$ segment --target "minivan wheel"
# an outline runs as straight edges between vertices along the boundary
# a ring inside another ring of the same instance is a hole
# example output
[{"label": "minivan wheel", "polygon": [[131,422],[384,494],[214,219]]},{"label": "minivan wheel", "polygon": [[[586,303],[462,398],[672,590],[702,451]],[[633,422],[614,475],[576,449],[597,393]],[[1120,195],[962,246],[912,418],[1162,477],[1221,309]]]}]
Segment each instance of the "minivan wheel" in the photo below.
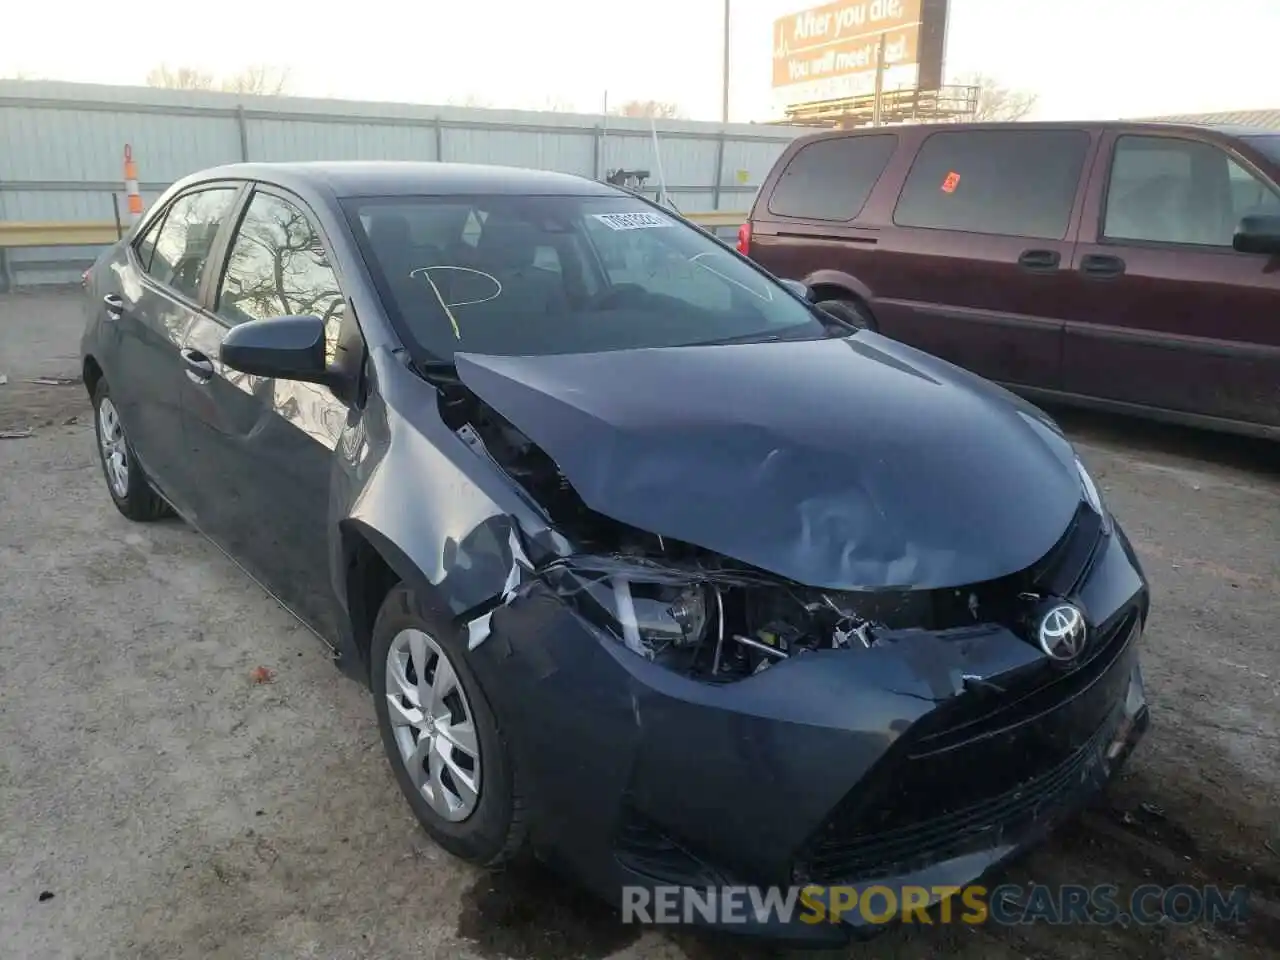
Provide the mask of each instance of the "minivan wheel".
[{"label": "minivan wheel", "polygon": [[116,507],[125,517],[138,522],[150,522],[169,516],[172,512],[167,502],[155,492],[141,467],[125,434],[118,410],[103,379],[97,384],[92,398],[95,427],[100,462],[110,495]]},{"label": "minivan wheel", "polygon": [[873,331],[877,329],[874,319],[863,305],[855,301],[839,299],[821,301],[816,304],[818,308],[855,327],[860,330],[865,329]]},{"label": "minivan wheel", "polygon": [[398,783],[422,827],[445,851],[477,865],[494,866],[512,859],[523,849],[525,833],[523,810],[508,749],[483,690],[467,663],[465,642],[447,618],[431,610],[410,588],[400,583],[389,592],[377,616],[371,643],[371,679],[380,734]]}]

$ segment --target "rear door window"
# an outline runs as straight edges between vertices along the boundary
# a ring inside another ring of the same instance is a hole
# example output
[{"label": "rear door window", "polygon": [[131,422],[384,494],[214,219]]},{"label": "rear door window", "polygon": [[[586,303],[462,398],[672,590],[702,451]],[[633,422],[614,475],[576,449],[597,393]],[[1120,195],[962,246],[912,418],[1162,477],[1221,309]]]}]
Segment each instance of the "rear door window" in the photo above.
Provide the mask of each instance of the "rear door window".
[{"label": "rear door window", "polygon": [[771,213],[782,216],[832,221],[849,221],[859,214],[897,146],[897,136],[876,134],[818,140],[801,147],[788,163],[774,188],[767,205]]},{"label": "rear door window", "polygon": [[911,169],[892,217],[896,225],[1052,240],[1065,238],[1090,139],[1084,130],[1042,130],[1004,130],[949,131],[932,134],[923,143]]},{"label": "rear door window", "polygon": [[1112,160],[1104,218],[1104,236],[1111,240],[1230,247],[1238,221],[1248,213],[1280,214],[1280,198],[1273,189],[1214,145],[1179,137],[1119,136]]},{"label": "rear door window", "polygon": [[156,243],[165,218],[165,211],[161,211],[157,217],[148,226],[145,233],[134,242],[134,251],[144,272],[149,272],[154,254]]},{"label": "rear door window", "polygon": [[202,275],[208,262],[214,240],[222,224],[230,213],[238,191],[235,187],[226,186],[201,190],[183,195],[171,205],[157,236],[147,272],[158,282],[193,300],[197,299]]}]

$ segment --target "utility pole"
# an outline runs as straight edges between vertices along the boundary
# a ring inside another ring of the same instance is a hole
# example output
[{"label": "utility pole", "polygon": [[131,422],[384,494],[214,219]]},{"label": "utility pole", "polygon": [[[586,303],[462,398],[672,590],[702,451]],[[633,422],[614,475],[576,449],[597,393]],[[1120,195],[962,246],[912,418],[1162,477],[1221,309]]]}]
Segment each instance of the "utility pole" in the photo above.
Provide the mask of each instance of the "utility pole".
[{"label": "utility pole", "polygon": [[887,37],[887,33],[881,33],[879,41],[876,65],[872,127],[878,127],[882,125],[882,101]]},{"label": "utility pole", "polygon": [[728,124],[729,118],[730,52],[730,12],[731,0],[724,0],[723,25],[723,65],[722,88],[722,108],[721,115],[722,123]]}]

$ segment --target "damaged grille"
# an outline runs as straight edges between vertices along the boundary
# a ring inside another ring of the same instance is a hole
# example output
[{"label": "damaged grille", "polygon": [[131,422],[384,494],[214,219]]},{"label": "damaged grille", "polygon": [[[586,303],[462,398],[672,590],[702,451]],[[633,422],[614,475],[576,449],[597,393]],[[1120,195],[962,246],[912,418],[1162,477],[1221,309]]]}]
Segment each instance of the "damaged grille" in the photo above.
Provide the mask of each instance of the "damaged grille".
[{"label": "damaged grille", "polygon": [[899,875],[978,849],[1013,841],[1018,835],[1032,829],[1039,820],[1074,801],[1078,789],[1087,778],[1089,765],[1097,760],[1114,726],[1110,721],[1099,727],[1090,739],[1052,769],[1014,788],[924,822],[866,835],[827,837],[817,844],[803,865],[804,879],[819,882],[843,880],[867,880]]},{"label": "damaged grille", "polygon": [[1119,615],[1095,642],[1090,658],[1073,671],[998,698],[961,697],[922,719],[873,773],[838,806],[808,846],[804,859],[815,880],[875,878],[940,860],[980,841],[995,843],[1001,832],[1019,830],[1020,818],[1034,818],[1044,802],[1071,786],[1074,765],[1086,762],[1101,726],[1124,694],[1129,679],[1140,614],[1136,606]]}]

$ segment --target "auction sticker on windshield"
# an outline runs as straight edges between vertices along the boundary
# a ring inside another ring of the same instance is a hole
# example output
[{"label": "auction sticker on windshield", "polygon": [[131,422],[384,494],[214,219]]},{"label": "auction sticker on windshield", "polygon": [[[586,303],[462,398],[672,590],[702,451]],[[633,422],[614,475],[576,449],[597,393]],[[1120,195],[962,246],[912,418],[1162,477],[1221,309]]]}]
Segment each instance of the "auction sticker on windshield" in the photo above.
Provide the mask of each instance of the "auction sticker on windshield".
[{"label": "auction sticker on windshield", "polygon": [[628,213],[594,214],[597,219],[615,231],[667,227],[672,226],[672,221],[668,218],[650,212],[632,212]]}]

